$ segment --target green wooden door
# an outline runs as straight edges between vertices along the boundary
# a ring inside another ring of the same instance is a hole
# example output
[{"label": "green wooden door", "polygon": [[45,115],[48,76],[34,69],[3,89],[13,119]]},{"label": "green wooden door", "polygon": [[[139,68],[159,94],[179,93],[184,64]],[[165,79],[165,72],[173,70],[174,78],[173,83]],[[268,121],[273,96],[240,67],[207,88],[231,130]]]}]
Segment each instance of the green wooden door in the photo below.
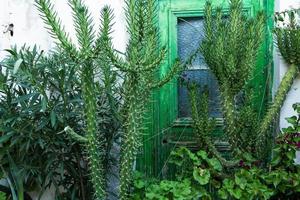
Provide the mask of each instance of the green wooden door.
[{"label": "green wooden door", "polygon": [[[163,177],[167,176],[169,171],[173,171],[167,163],[170,151],[179,146],[186,146],[192,149],[197,149],[197,143],[194,142],[189,111],[189,107],[185,88],[181,87],[178,78],[174,80],[158,91],[154,91],[153,97],[148,118],[147,129],[144,139],[144,144],[138,164],[138,169],[144,172],[150,176]],[[159,75],[162,77],[169,69],[175,59],[179,57],[183,60],[195,49],[201,40],[203,15],[206,0],[159,0],[159,25],[161,37],[161,44],[167,47],[168,51],[168,56],[165,63],[161,68]],[[260,10],[265,10],[268,14],[268,23],[265,40],[259,56],[255,73],[254,79],[252,83],[256,95],[255,106],[262,113],[270,95],[272,75],[272,39],[271,35],[273,7],[273,0],[244,0],[244,7],[245,11],[248,15],[253,16]],[[211,115],[217,119],[217,128],[215,132],[216,142],[222,133],[223,120],[219,110],[217,85],[212,75],[200,56],[196,59],[191,70],[184,72],[183,76],[190,78],[200,83],[207,84],[211,94],[210,101]],[[228,0],[213,0],[213,5],[222,7],[224,11],[225,15],[229,8]],[[221,151],[226,151],[226,143],[220,141],[215,143]]]}]

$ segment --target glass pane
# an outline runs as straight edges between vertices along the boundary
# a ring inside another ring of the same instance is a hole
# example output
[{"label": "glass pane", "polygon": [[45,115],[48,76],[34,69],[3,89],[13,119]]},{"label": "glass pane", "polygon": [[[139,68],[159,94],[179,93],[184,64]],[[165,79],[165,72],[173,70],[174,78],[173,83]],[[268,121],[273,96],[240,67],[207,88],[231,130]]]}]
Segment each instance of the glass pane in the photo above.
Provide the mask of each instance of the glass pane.
[{"label": "glass pane", "polygon": [[[195,82],[202,87],[198,89],[206,87],[209,92],[209,105],[210,113],[211,117],[222,117],[220,110],[220,100],[218,86],[217,81],[212,72],[208,69],[203,57],[199,55],[192,64],[192,66],[189,66],[189,70],[183,71],[182,77],[189,82]],[[204,24],[204,19],[200,17],[194,17],[192,18],[178,18],[177,34],[178,40],[178,54],[180,59],[184,61],[188,59],[191,54],[196,51],[200,43],[203,38]],[[187,88],[179,83],[178,93],[179,93],[178,99],[179,113],[179,117],[191,117],[191,108],[189,103],[188,94]]]}]

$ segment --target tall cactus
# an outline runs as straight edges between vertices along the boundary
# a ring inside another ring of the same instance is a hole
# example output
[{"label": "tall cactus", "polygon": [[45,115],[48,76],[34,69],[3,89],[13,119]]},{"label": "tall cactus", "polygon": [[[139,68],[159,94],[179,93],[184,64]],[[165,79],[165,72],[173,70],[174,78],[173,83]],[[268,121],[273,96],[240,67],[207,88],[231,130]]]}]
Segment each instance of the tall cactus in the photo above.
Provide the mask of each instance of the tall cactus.
[{"label": "tall cactus", "polygon": [[[251,118],[260,118],[254,109],[246,105],[236,105],[236,98],[240,92],[247,89],[247,84],[253,75],[253,67],[255,66],[256,56],[263,38],[265,18],[263,13],[259,13],[255,19],[247,19],[242,13],[242,0],[231,0],[231,4],[228,19],[224,20],[222,18],[221,8],[216,10],[215,19],[213,19],[213,11],[211,3],[207,2],[205,16],[205,37],[200,49],[204,56],[205,60],[209,67],[215,75],[219,83],[221,95],[223,112],[225,123],[225,131],[228,137],[229,142],[233,150],[241,150],[241,143],[244,147],[243,142],[250,142],[241,140],[241,132],[248,130],[243,125],[243,121],[255,121]],[[261,122],[254,122],[251,132],[255,141],[247,148],[259,158],[265,158],[265,146],[269,134],[269,130],[281,107],[292,85],[293,81],[299,73],[300,59],[300,33],[296,18],[297,12],[292,10],[284,13],[280,13],[276,16],[277,22],[281,22],[284,26],[276,26],[275,32],[278,48],[283,58],[290,66],[281,83],[275,96],[273,103],[262,118]],[[251,92],[245,92],[246,98],[251,98]],[[240,119],[244,117],[248,119]]]},{"label": "tall cactus", "polygon": [[285,100],[287,95],[291,88],[295,78],[299,75],[300,69],[300,28],[298,23],[297,25],[297,18],[300,17],[297,10],[293,10],[280,13],[276,13],[275,17],[277,25],[274,32],[276,37],[276,43],[279,51],[281,55],[285,62],[289,65],[288,70],[284,76],[279,86],[271,106],[268,110],[266,114],[261,123],[260,130],[258,137],[257,146],[263,148],[264,144],[266,141],[268,131],[276,118]]},{"label": "tall cactus", "polygon": [[223,13],[219,7],[214,14],[211,2],[207,2],[205,12],[205,36],[200,48],[207,64],[216,77],[218,81],[220,89],[222,104],[222,108],[225,124],[225,131],[232,149],[236,150],[238,147],[240,137],[239,136],[240,130],[237,123],[238,113],[237,106],[235,105],[236,97],[245,87],[253,72],[253,68],[255,65],[257,55],[259,51],[260,45],[263,39],[265,18],[264,13],[258,13],[256,17],[252,18],[246,18],[243,13],[242,6],[242,0],[231,0],[228,18],[225,19],[222,17]]},{"label": "tall cactus", "polygon": [[156,15],[156,0],[125,0],[126,7],[127,29],[130,37],[125,55],[125,59],[120,58],[112,48],[108,48],[108,54],[113,64],[119,69],[124,72],[125,79],[124,82],[124,104],[123,115],[124,119],[123,124],[123,128],[124,134],[122,138],[121,150],[120,173],[120,199],[124,200],[129,198],[129,192],[132,179],[133,164],[142,142],[141,140],[144,130],[145,113],[147,112],[147,105],[149,102],[151,95],[153,89],[161,87],[173,78],[175,74],[177,74],[181,66],[177,60],[174,65],[164,77],[157,81],[154,76],[158,70],[165,57],[166,51],[164,48],[160,50],[157,27],[155,25],[157,16]]},{"label": "tall cactus", "polygon": [[[57,42],[58,47],[65,51],[66,53],[78,67],[78,69],[81,75],[81,84],[84,103],[84,110],[86,130],[84,136],[76,134],[70,127],[66,127],[65,131],[70,134],[70,136],[83,144],[86,148],[88,158],[90,173],[90,178],[94,188],[96,200],[97,199],[101,200],[106,198],[106,181],[104,165],[106,141],[104,133],[100,131],[98,126],[99,120],[97,116],[97,84],[95,81],[95,74],[99,67],[100,66],[96,66],[98,60],[106,57],[104,44],[109,40],[109,36],[111,25],[112,16],[111,11],[108,7],[103,8],[101,16],[102,18],[101,22],[102,24],[99,35],[96,37],[93,29],[92,20],[88,10],[86,6],[84,6],[81,0],[69,0],[69,4],[73,12],[74,21],[76,34],[79,46],[77,49],[64,30],[60,20],[57,16],[57,12],[53,11],[53,6],[49,0],[36,0],[36,4],[46,25],[51,35]],[[101,67],[107,67],[106,65]]]}]

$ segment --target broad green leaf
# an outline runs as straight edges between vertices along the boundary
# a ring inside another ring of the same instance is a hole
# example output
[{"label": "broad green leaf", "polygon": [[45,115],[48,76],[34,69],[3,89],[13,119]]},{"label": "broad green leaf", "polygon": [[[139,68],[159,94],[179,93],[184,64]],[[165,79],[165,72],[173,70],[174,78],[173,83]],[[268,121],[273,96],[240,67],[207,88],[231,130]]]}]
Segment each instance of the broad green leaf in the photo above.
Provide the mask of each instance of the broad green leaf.
[{"label": "broad green leaf", "polygon": [[291,160],[295,160],[294,159],[296,155],[295,156],[295,151],[291,150],[286,153],[287,157]]},{"label": "broad green leaf", "polygon": [[47,101],[45,97],[42,97],[41,106],[41,112],[45,112],[47,107]]},{"label": "broad green leaf", "polygon": [[251,162],[252,162],[256,161],[250,153],[243,153],[243,158],[247,159],[246,160],[246,161]]},{"label": "broad green leaf", "polygon": [[201,185],[205,185],[209,183],[210,179],[210,174],[209,170],[200,168],[194,167],[193,174],[194,179]]},{"label": "broad green leaf", "polygon": [[13,74],[16,74],[19,68],[23,61],[23,59],[19,58],[21,59],[19,59],[15,62],[13,70]]},{"label": "broad green leaf", "polygon": [[212,158],[207,160],[210,166],[217,171],[222,171],[222,166],[219,160],[215,158]]},{"label": "broad green leaf", "polygon": [[190,151],[187,152],[189,157],[194,163],[194,165],[200,165],[201,163],[201,162],[197,156],[193,153]]},{"label": "broad green leaf", "polygon": [[274,156],[271,162],[271,165],[275,166],[279,164],[281,160],[281,157],[279,155],[275,155],[277,156]]},{"label": "broad green leaf", "polygon": [[57,120],[56,115],[56,113],[52,110],[50,114],[50,119],[52,128],[53,127],[55,127],[56,123],[56,118]]},{"label": "broad green leaf", "polygon": [[244,190],[246,186],[247,182],[247,180],[243,177],[239,177],[236,173],[235,176],[235,183],[240,186],[240,188]]},{"label": "broad green leaf", "polygon": [[240,199],[242,196],[242,190],[238,188],[235,189],[231,190],[230,191],[231,195],[235,197],[236,199]]},{"label": "broad green leaf", "polygon": [[228,194],[224,189],[220,189],[218,192],[219,197],[222,199],[228,199]]},{"label": "broad green leaf", "polygon": [[224,178],[223,184],[226,189],[233,189],[234,187],[234,182],[231,180],[226,178],[225,180]]},{"label": "broad green leaf", "polygon": [[134,185],[137,189],[141,189],[145,186],[145,182],[142,180],[136,180],[135,182],[134,180]]},{"label": "broad green leaf", "polygon": [[298,124],[298,120],[296,116],[292,116],[294,117],[286,118],[287,122],[293,125],[294,126],[296,126]]},{"label": "broad green leaf", "polygon": [[204,160],[206,160],[208,156],[206,152],[201,150],[197,152],[198,157],[199,156]]},{"label": "broad green leaf", "polygon": [[2,192],[0,192],[0,200],[6,200],[7,198],[6,199],[6,194]]},{"label": "broad green leaf", "polygon": [[11,133],[5,134],[0,137],[0,144],[7,142],[13,135],[12,131]]}]

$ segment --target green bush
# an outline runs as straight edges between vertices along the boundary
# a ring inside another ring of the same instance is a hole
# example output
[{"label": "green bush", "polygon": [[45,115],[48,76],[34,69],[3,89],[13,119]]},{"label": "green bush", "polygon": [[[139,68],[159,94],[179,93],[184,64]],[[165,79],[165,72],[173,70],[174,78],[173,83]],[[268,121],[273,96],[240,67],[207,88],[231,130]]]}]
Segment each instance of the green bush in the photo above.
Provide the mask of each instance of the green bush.
[{"label": "green bush", "polygon": [[171,153],[171,157],[169,162],[177,167],[177,172],[175,180],[152,181],[148,183],[144,176],[139,175],[134,183],[137,199],[168,199],[172,200],[187,199],[278,199],[296,199],[300,194],[300,166],[295,164],[294,160],[296,151],[300,146],[300,103],[293,106],[298,115],[287,119],[291,126],[283,130],[282,134],[276,138],[276,144],[273,157],[269,165],[265,167],[261,166],[259,161],[249,154],[244,154],[237,166],[229,168],[223,167],[222,163],[212,154],[201,150],[194,153],[184,147],[179,148]]},{"label": "green bush", "polygon": [[[0,102],[0,141],[2,146],[2,150],[0,156],[1,162],[1,166],[7,174],[12,173],[9,160],[9,156],[18,168],[19,174],[18,178],[27,190],[39,189],[43,191],[52,183],[56,188],[58,197],[68,196],[81,197],[88,192],[87,181],[87,170],[85,166],[80,164],[85,158],[84,152],[80,146],[70,140],[66,134],[60,133],[67,124],[73,124],[76,129],[81,132],[83,127],[81,113],[82,105],[81,92],[79,88],[78,75],[73,64],[65,59],[64,55],[57,54],[50,57],[46,57],[35,48],[31,49],[23,48],[19,51],[13,49],[9,51],[11,55],[7,59],[3,61],[4,71],[1,75]],[[65,190],[64,194],[59,193],[59,186]]]},{"label": "green bush", "polygon": [[[4,71],[0,75],[1,84],[0,91],[0,142],[2,146],[0,154],[1,167],[9,179],[11,173],[17,173],[18,182],[24,185],[24,190],[29,191],[38,189],[42,192],[51,185],[55,186],[57,199],[88,199],[92,197],[91,185],[88,178],[87,157],[84,148],[63,131],[66,126],[72,126],[75,131],[79,133],[83,132],[85,125],[83,118],[83,103],[80,76],[77,66],[64,53],[59,51],[47,56],[35,48],[23,48],[19,52],[15,49],[9,50],[10,55],[1,63]],[[99,117],[99,128],[106,130],[107,145],[106,154],[106,169],[109,171],[111,165],[114,160],[111,154],[112,143],[116,140],[118,125],[113,116],[111,107],[100,81],[97,99],[99,108],[96,113]],[[10,159],[17,166],[16,172],[12,171]]]}]

